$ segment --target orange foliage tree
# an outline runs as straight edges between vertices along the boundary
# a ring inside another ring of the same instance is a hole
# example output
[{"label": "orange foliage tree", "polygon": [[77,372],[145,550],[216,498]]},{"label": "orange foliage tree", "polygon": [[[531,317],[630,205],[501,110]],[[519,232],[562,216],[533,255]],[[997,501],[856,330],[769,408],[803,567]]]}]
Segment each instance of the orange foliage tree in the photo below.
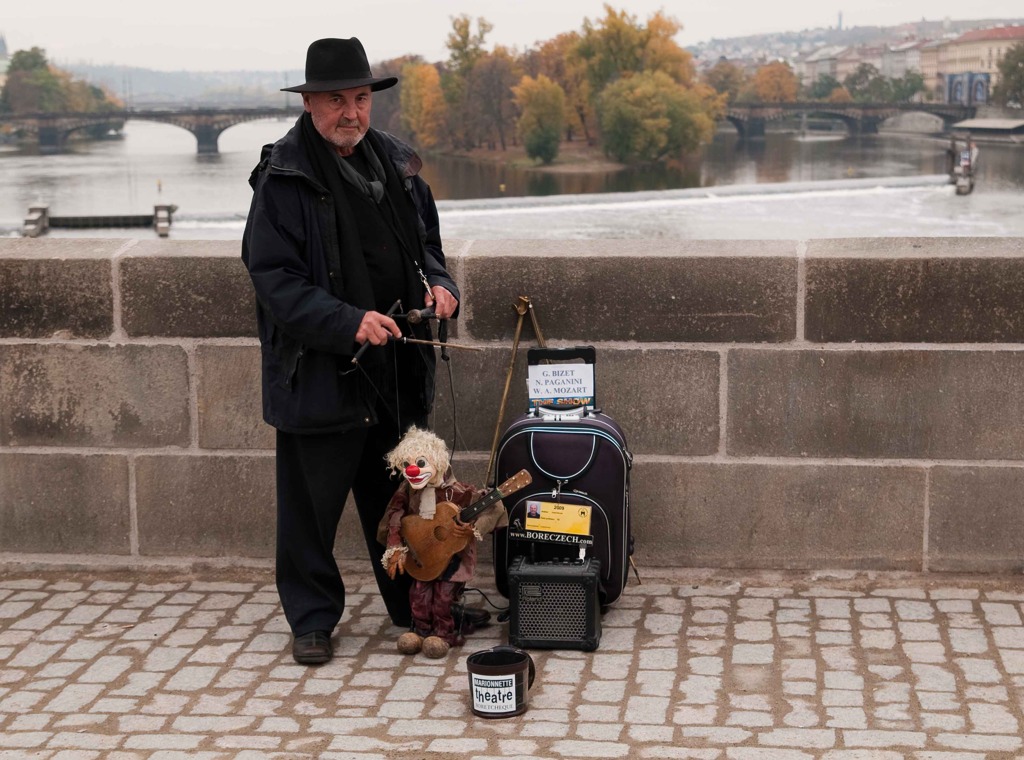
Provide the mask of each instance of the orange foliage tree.
[{"label": "orange foliage tree", "polygon": [[558,35],[550,40],[540,43],[538,47],[524,55],[523,61],[527,74],[535,78],[543,75],[561,87],[565,98],[567,139],[572,139],[574,132],[579,131],[588,143],[592,142],[591,126],[595,120],[590,94],[591,90],[584,63],[575,53],[581,36],[575,31]]},{"label": "orange foliage tree", "polygon": [[441,85],[441,79],[436,67],[425,63],[412,63],[406,65],[402,71],[401,103],[402,123],[410,133],[413,141],[424,150],[429,150],[438,146],[444,141],[447,118],[447,107]]},{"label": "orange foliage tree", "polygon": [[760,67],[755,74],[753,82],[753,87],[756,98],[762,102],[774,103],[789,102],[796,102],[799,88],[799,82],[789,65],[783,62],[776,61]]},{"label": "orange foliage tree", "polygon": [[729,102],[734,102],[746,84],[747,76],[741,67],[727,60],[720,60],[704,74],[704,82],[718,93],[725,96]]}]

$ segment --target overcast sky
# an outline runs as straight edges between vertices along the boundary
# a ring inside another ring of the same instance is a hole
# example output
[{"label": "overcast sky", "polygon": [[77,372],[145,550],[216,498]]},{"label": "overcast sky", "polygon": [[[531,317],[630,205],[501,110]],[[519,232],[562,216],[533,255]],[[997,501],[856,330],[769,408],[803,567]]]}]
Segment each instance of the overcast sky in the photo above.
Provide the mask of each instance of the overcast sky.
[{"label": "overcast sky", "polygon": [[[584,20],[603,18],[604,0],[310,0],[238,3],[213,0],[179,0],[155,3],[138,0],[10,0],[0,16],[0,35],[5,36],[9,52],[34,47],[44,48],[52,62],[130,65],[163,70],[302,70],[307,44],[320,37],[359,37],[373,62],[416,53],[433,62],[447,59],[445,38],[451,28],[451,18],[461,14],[487,19],[494,26],[485,44],[525,48],[564,32],[579,30]],[[628,0],[610,3],[614,8],[625,9],[642,21],[661,9],[685,26],[676,41],[685,46],[715,38],[835,26],[842,11],[844,27],[897,24],[916,20],[1024,18],[1024,4],[1019,0],[865,0],[798,2],[791,0],[716,0],[712,2],[667,2],[655,0]]]}]

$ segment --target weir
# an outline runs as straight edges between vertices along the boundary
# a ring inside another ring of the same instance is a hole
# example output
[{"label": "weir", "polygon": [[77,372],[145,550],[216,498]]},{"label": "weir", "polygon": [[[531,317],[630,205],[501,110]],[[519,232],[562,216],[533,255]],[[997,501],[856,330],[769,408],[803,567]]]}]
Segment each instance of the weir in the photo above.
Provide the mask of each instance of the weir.
[{"label": "weir", "polygon": [[[454,388],[441,375],[432,427],[448,439],[460,421],[454,465],[462,480],[482,482],[509,360],[519,295],[530,295],[550,345],[594,345],[602,408],[622,422],[634,460],[631,498],[639,566],[789,569],[841,568],[925,571],[1016,572],[1024,567],[1024,513],[1019,508],[1024,472],[1024,314],[1019,307],[1024,280],[1024,238],[874,238],[833,240],[448,240],[449,267],[463,288],[464,312],[455,329],[459,342],[483,350],[452,355]],[[0,540],[0,555],[134,563],[274,556],[274,431],[262,423],[252,290],[235,242],[18,238],[0,240]],[[363,557],[354,509],[348,509],[338,554]],[[507,409],[526,407],[526,368],[518,362]]]},{"label": "weir", "polygon": [[173,214],[177,210],[177,206],[168,204],[157,204],[152,214],[75,215],[63,216],[54,216],[49,213],[49,206],[39,205],[30,207],[22,228],[22,236],[34,238],[44,234],[50,229],[108,229],[152,227],[159,237],[168,237]]}]

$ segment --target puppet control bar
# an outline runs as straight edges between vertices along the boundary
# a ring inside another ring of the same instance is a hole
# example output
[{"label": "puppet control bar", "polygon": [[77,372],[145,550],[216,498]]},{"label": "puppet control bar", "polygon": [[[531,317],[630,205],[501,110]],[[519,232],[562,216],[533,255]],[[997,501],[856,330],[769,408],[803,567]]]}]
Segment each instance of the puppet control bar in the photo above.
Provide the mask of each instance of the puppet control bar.
[{"label": "puppet control bar", "polygon": [[[399,315],[398,310],[401,306],[401,300],[394,303],[386,313],[386,316],[398,319],[404,318],[412,324],[417,324],[423,321],[437,318],[432,309],[415,310]],[[431,341],[405,337],[397,338],[389,335],[388,341],[409,344],[415,344],[435,346],[443,348],[454,348],[462,350],[480,351],[484,348],[438,341]],[[353,357],[351,363],[357,366],[362,356],[371,344],[367,341],[361,346]]]}]

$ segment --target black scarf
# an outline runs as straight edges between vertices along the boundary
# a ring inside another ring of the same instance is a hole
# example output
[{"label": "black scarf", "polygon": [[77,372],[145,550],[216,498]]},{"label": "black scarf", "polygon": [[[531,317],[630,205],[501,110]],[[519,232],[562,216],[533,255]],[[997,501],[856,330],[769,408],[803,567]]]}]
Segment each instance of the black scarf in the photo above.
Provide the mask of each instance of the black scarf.
[{"label": "black scarf", "polygon": [[[375,303],[355,221],[345,197],[345,179],[339,170],[339,162],[333,147],[316,131],[309,112],[301,116],[301,142],[318,180],[333,197],[341,261],[337,262],[328,261],[328,265],[338,264],[341,276],[340,290],[335,294],[341,299],[360,308],[372,310]],[[383,145],[375,144],[376,138],[371,129],[357,146],[374,172],[384,172],[380,180],[383,192],[378,201],[382,215],[391,225],[403,250],[407,280],[403,303],[403,310],[421,307],[423,290],[415,268],[421,268],[422,252],[415,208],[402,187],[400,179],[390,160],[379,160],[383,154]],[[356,181],[352,181],[356,188],[376,199],[372,182],[368,182],[346,164],[345,169],[351,170],[366,184],[365,189]],[[329,257],[335,253],[328,246]]]},{"label": "black scarf", "polygon": [[[302,147],[310,162],[317,180],[326,188],[333,199],[338,239],[338,246],[326,245],[329,270],[340,272],[340,277],[334,280],[334,295],[345,302],[366,310],[375,310],[376,303],[356,223],[346,198],[345,179],[339,170],[339,161],[334,147],[318,133],[308,112],[302,115],[300,137]],[[375,135],[371,129],[357,146],[375,172],[384,172],[380,180],[383,191],[379,204],[381,213],[390,223],[402,248],[406,283],[402,301],[402,311],[422,307],[424,289],[415,270],[422,258],[417,211],[404,190],[398,174]],[[376,364],[378,372],[384,368],[385,352],[369,350],[361,362],[365,370]],[[424,361],[415,361],[403,368],[419,378],[431,374],[432,363],[424,357]],[[420,339],[431,339],[429,328],[425,323],[411,327],[403,320],[398,323],[403,332],[410,331]],[[374,198],[372,188],[359,189]],[[420,357],[423,352],[411,352]]]},{"label": "black scarf", "polygon": [[[339,244],[336,250],[330,245],[324,246],[328,254],[328,264],[330,271],[339,271],[340,275],[332,281],[336,284],[336,295],[343,301],[366,310],[375,310],[375,301],[371,286],[368,269],[366,265],[355,224],[345,201],[345,192],[333,153],[333,149],[315,129],[308,111],[301,116],[301,142],[318,181],[327,188],[333,199]],[[340,261],[330,261],[340,253]]]},{"label": "black scarf", "polygon": [[386,174],[374,150],[367,149],[365,141],[360,141],[356,149],[365,161],[370,172],[373,176],[373,180],[368,180],[344,158],[334,152],[335,160],[343,179],[357,189],[364,196],[375,203],[380,204],[383,199],[386,180]]}]

